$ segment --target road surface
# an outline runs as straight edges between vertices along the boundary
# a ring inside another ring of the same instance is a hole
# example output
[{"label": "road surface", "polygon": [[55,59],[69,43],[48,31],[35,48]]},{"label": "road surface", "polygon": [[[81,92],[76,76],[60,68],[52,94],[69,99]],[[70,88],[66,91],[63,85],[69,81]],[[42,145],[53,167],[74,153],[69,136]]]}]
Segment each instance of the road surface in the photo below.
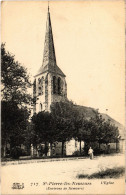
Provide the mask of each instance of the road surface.
[{"label": "road surface", "polygon": [[[121,154],[116,156],[106,156],[96,157],[92,160],[88,159],[83,159],[69,160],[63,161],[43,162],[33,163],[25,164],[11,165],[3,166],[1,171],[2,175],[2,180],[3,192],[5,193],[13,191],[13,193],[17,193],[17,191],[12,190],[12,184],[16,182],[21,184],[24,183],[25,187],[25,189],[31,189],[32,187],[32,192],[35,193],[41,187],[44,191],[45,190],[45,186],[50,187],[46,184],[49,184],[49,182],[71,182],[69,181],[81,182],[84,180],[82,179],[77,179],[77,175],[80,174],[91,174],[95,172],[109,168],[124,166],[124,158]],[[42,188],[43,182],[46,182],[44,187]],[[51,184],[51,187],[56,187],[56,185]],[[26,191],[20,191],[21,194]],[[35,185],[39,185],[39,187],[35,187]],[[7,188],[11,190],[7,191]]]}]

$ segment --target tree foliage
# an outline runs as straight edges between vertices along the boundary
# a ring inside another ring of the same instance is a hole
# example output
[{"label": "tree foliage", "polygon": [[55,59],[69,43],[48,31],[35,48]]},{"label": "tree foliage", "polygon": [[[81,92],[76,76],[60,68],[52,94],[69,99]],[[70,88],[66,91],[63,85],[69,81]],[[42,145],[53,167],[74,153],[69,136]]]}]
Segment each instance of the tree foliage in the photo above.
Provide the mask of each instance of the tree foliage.
[{"label": "tree foliage", "polygon": [[24,131],[26,130],[29,117],[30,113],[30,111],[27,105],[31,103],[32,99],[30,95],[29,95],[27,91],[28,87],[32,87],[31,86],[29,79],[29,75],[27,74],[27,70],[17,61],[15,61],[15,56],[6,51],[5,46],[5,44],[1,44],[1,81],[2,87],[1,92],[2,96],[1,107],[1,124],[2,144],[2,148],[6,148],[6,144],[9,143],[12,147],[17,146],[23,143],[25,138],[24,135]]},{"label": "tree foliage", "polygon": [[12,147],[17,145],[17,146],[24,142],[23,132],[26,128],[28,120],[27,122],[27,120],[29,116],[29,114],[26,108],[20,108],[15,104],[11,102],[2,101],[1,110],[2,116],[1,116],[2,138],[3,142],[7,142],[11,144]]},{"label": "tree foliage", "polygon": [[51,113],[47,112],[43,112],[45,111],[41,112],[37,113],[39,114],[34,114],[32,118],[33,128],[33,132],[34,130],[35,134],[33,142],[35,145],[43,142],[51,142],[56,141],[56,134],[54,128],[55,130],[55,124],[52,117]]},{"label": "tree foliage", "polygon": [[70,140],[74,135],[75,124],[74,123],[75,119],[78,117],[78,113],[72,101],[71,101],[65,100],[67,101],[56,102],[51,105],[51,112],[53,119],[55,122],[55,126],[57,130],[57,141],[62,141],[64,142]]},{"label": "tree foliage", "polygon": [[[46,114],[48,113],[43,112],[36,114],[33,118],[33,122],[35,126],[36,137],[38,134],[38,142],[40,142],[40,137],[42,141],[46,140],[46,141],[51,143],[55,141],[58,141],[63,143],[72,139],[72,138],[76,139],[79,141],[81,146],[81,141],[83,141],[89,146],[91,143],[96,142],[100,144],[103,143],[107,144],[111,142],[115,142],[118,135],[119,135],[118,128],[111,124],[110,121],[105,121],[102,117],[102,115],[96,111],[93,117],[87,119],[86,116],[79,112],[76,105],[72,102],[67,100],[67,101],[60,102],[56,102],[51,105],[51,113]],[[62,146],[62,153],[63,151],[63,144]],[[81,147],[80,145],[80,149],[81,151]]]},{"label": "tree foliage", "polygon": [[25,103],[27,103],[28,104],[31,97],[27,92],[27,88],[31,87],[31,84],[29,80],[29,76],[27,73],[27,69],[22,66],[18,61],[15,61],[14,55],[13,55],[6,51],[5,46],[5,44],[2,44],[1,47],[1,77],[2,91],[1,89],[2,95],[2,100],[7,101],[11,101],[21,105]]}]

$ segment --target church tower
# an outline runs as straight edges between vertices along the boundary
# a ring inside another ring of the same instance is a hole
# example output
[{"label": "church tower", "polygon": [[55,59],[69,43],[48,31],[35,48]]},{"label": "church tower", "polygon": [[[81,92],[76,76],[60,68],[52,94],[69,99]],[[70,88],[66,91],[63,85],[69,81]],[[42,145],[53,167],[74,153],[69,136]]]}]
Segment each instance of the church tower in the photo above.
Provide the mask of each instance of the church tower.
[{"label": "church tower", "polygon": [[50,107],[51,103],[61,101],[67,98],[67,86],[65,78],[66,77],[65,75],[57,65],[56,61],[55,50],[54,46],[52,29],[51,22],[49,7],[48,5],[47,21],[46,24],[46,30],[44,47],[43,60],[42,66],[40,68],[35,76],[33,91],[33,95],[35,100],[34,110],[34,114],[35,112],[37,113],[41,111],[50,111]]}]

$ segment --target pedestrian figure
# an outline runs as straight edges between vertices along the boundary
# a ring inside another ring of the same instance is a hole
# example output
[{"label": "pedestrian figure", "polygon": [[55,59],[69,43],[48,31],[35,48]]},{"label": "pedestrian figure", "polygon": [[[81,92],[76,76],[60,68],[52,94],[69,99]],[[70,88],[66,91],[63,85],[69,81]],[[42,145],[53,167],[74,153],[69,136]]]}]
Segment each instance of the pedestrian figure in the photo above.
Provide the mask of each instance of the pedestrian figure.
[{"label": "pedestrian figure", "polygon": [[88,153],[90,157],[90,159],[93,159],[93,149],[90,147],[88,151]]}]

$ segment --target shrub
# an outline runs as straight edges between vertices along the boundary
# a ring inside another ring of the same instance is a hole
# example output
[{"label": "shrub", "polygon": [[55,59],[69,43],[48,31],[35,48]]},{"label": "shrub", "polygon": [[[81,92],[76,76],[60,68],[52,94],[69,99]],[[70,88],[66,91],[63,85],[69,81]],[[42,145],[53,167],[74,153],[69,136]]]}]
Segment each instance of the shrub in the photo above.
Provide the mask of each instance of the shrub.
[{"label": "shrub", "polygon": [[22,155],[22,151],[20,147],[19,146],[15,146],[17,147],[12,148],[10,155],[13,159],[20,159],[18,158]]},{"label": "shrub", "polygon": [[80,156],[80,151],[76,150],[78,151],[73,152],[72,156]]},{"label": "shrub", "polygon": [[110,178],[117,178],[122,177],[125,173],[125,168],[123,167],[116,167],[112,168],[111,169],[109,168],[105,170],[102,170],[98,172],[94,173],[90,175],[86,174],[81,174],[77,175],[77,178],[82,179],[86,179],[84,178],[91,179],[101,179],[105,178],[103,179]]}]

